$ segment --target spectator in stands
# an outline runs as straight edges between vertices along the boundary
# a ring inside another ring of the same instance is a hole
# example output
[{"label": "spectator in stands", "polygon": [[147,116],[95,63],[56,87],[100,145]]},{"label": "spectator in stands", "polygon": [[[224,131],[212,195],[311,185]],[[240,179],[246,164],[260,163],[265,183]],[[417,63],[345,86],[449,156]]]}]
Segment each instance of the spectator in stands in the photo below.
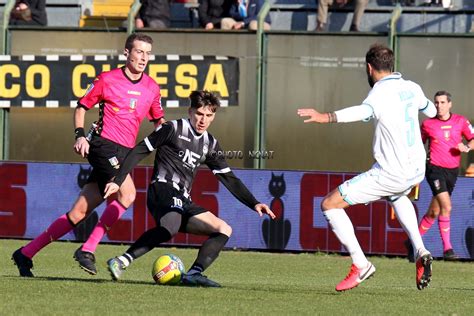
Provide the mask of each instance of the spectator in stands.
[{"label": "spectator in stands", "polygon": [[142,5],[136,18],[135,23],[135,28],[140,29],[146,27],[157,29],[165,29],[170,27],[170,3],[174,0],[141,0]]},{"label": "spectator in stands", "polygon": [[12,25],[32,25],[45,26],[47,25],[46,4],[46,0],[17,0],[17,1],[12,11],[9,24]]},{"label": "spectator in stands", "polygon": [[395,7],[395,5],[400,4],[402,6],[416,6],[416,0],[392,0],[392,3]]},{"label": "spectator in stands", "polygon": [[424,2],[419,5],[422,6],[427,6],[442,7],[447,9],[452,7],[452,1],[450,0],[425,0]]},{"label": "spectator in stands", "polygon": [[[221,29],[242,29],[247,28],[250,30],[257,30],[257,20],[258,14],[263,5],[265,1],[263,0],[235,0],[235,1],[230,10],[230,16],[232,17],[222,19],[221,24]],[[271,21],[270,16],[268,13],[265,18],[264,25],[264,30],[271,30]]]},{"label": "spectator in stands", "polygon": [[[358,32],[361,19],[368,4],[369,0],[336,0],[336,6],[340,8],[341,7],[345,6],[350,2],[354,2],[354,12],[352,22],[350,27],[350,31]],[[328,9],[331,4],[332,6],[335,0],[318,0],[317,24],[316,31],[318,32],[326,30],[327,19],[328,15]]]},{"label": "spectator in stands", "polygon": [[230,17],[230,9],[235,0],[199,0],[199,7],[198,11],[200,24],[207,30],[209,30],[217,28],[221,28],[221,22],[223,18]]}]

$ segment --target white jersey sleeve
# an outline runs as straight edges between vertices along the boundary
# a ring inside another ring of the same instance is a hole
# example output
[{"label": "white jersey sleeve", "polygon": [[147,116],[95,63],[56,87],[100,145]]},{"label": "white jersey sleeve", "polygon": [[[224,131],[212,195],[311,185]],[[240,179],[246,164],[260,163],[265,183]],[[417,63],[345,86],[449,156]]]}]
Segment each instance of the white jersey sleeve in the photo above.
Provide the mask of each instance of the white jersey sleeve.
[{"label": "white jersey sleeve", "polygon": [[335,112],[337,117],[337,121],[342,123],[360,121],[367,121],[371,119],[373,115],[373,108],[366,104],[349,107],[336,111]]},{"label": "white jersey sleeve", "polygon": [[419,110],[422,112],[427,116],[431,118],[435,117],[437,113],[436,107],[435,106],[431,100],[427,99],[425,105]]}]

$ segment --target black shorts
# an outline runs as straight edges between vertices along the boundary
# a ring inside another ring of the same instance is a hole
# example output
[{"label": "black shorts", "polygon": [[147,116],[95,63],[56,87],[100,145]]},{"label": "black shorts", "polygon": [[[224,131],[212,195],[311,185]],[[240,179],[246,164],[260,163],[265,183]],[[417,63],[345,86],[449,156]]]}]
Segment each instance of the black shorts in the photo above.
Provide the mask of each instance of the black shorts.
[{"label": "black shorts", "polygon": [[428,163],[426,167],[426,177],[427,181],[430,186],[433,196],[435,196],[443,192],[448,192],[450,196],[454,189],[457,180],[458,172],[459,172],[458,168],[445,168],[433,165]]},{"label": "black shorts", "polygon": [[152,215],[158,225],[159,225],[161,218],[169,212],[176,212],[182,215],[182,220],[179,231],[183,233],[189,219],[193,216],[209,211],[208,210],[198,205],[193,203],[190,199],[185,197],[182,192],[177,190],[170,183],[157,182],[151,183],[148,188],[147,201],[148,210]]},{"label": "black shorts", "polygon": [[90,164],[93,168],[91,173],[86,183],[97,183],[101,193],[103,193],[106,185],[117,173],[121,163],[122,163],[128,153],[131,149],[99,136],[94,136],[90,142],[89,154],[88,154],[87,158]]}]

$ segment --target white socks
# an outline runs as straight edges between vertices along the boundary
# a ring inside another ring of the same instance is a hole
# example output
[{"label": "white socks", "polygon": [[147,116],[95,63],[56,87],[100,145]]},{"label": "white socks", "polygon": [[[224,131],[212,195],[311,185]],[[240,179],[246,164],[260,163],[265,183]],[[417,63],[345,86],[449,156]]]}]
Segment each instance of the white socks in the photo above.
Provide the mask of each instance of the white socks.
[{"label": "white socks", "polygon": [[407,196],[402,196],[397,201],[391,202],[398,220],[405,231],[408,235],[410,239],[415,250],[415,253],[418,258],[419,253],[427,249],[425,249],[418,227],[418,223],[416,215],[415,210],[411,202]]},{"label": "white socks", "polygon": [[128,267],[131,263],[133,261],[133,257],[127,253],[122,254],[124,255],[118,257],[118,258],[122,263],[125,266],[123,267]]},{"label": "white socks", "polygon": [[354,264],[359,268],[364,268],[368,266],[368,261],[363,252],[361,248],[355,235],[354,229],[352,223],[346,213],[343,209],[332,209],[322,212],[329,223],[333,231],[339,240],[343,245],[349,253],[351,257]]}]

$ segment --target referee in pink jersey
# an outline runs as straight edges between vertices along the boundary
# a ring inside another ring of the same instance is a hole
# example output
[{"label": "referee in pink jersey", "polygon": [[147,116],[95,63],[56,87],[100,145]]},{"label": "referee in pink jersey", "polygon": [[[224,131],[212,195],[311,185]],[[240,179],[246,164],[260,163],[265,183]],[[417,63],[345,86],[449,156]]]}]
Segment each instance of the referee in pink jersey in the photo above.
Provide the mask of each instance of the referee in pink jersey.
[{"label": "referee in pink jersey", "polygon": [[[164,114],[161,104],[160,88],[154,80],[144,73],[152,50],[153,39],[147,35],[135,33],[129,36],[125,44],[124,54],[127,58],[125,66],[100,74],[90,85],[85,94],[79,101],[74,113],[75,139],[74,149],[77,154],[87,158],[93,169],[85,185],[71,209],[65,214],[56,219],[45,231],[33,240],[13,253],[12,257],[19,270],[20,277],[33,277],[31,270],[33,266],[32,258],[43,248],[72,230],[104,201],[103,195],[105,186],[117,173],[121,163],[129,151],[134,147],[141,122],[146,117],[158,127],[164,120]],[[98,223],[88,239],[74,254],[81,268],[94,276],[97,272],[94,253],[98,244],[104,235],[135,200],[136,189],[129,174],[120,189],[116,199],[106,207]],[[99,105],[99,117],[92,138],[88,140],[84,131],[85,113],[97,104]]]},{"label": "referee in pink jersey", "polygon": [[[437,91],[434,97],[434,103],[437,109],[437,113],[436,117],[427,119],[422,123],[421,130],[422,139],[425,144],[429,140],[429,156],[426,169],[426,178],[433,195],[429,208],[419,224],[419,231],[422,236],[427,232],[434,223],[437,217],[440,234],[443,244],[443,256],[445,260],[456,260],[457,258],[452,246],[450,239],[450,216],[452,208],[451,195],[455,186],[458,174],[462,152],[469,152],[474,146],[474,130],[468,119],[461,115],[457,114],[451,112],[452,105],[451,94],[446,91]],[[409,259],[414,258],[409,248]],[[463,144],[463,138],[469,143]]]}]

